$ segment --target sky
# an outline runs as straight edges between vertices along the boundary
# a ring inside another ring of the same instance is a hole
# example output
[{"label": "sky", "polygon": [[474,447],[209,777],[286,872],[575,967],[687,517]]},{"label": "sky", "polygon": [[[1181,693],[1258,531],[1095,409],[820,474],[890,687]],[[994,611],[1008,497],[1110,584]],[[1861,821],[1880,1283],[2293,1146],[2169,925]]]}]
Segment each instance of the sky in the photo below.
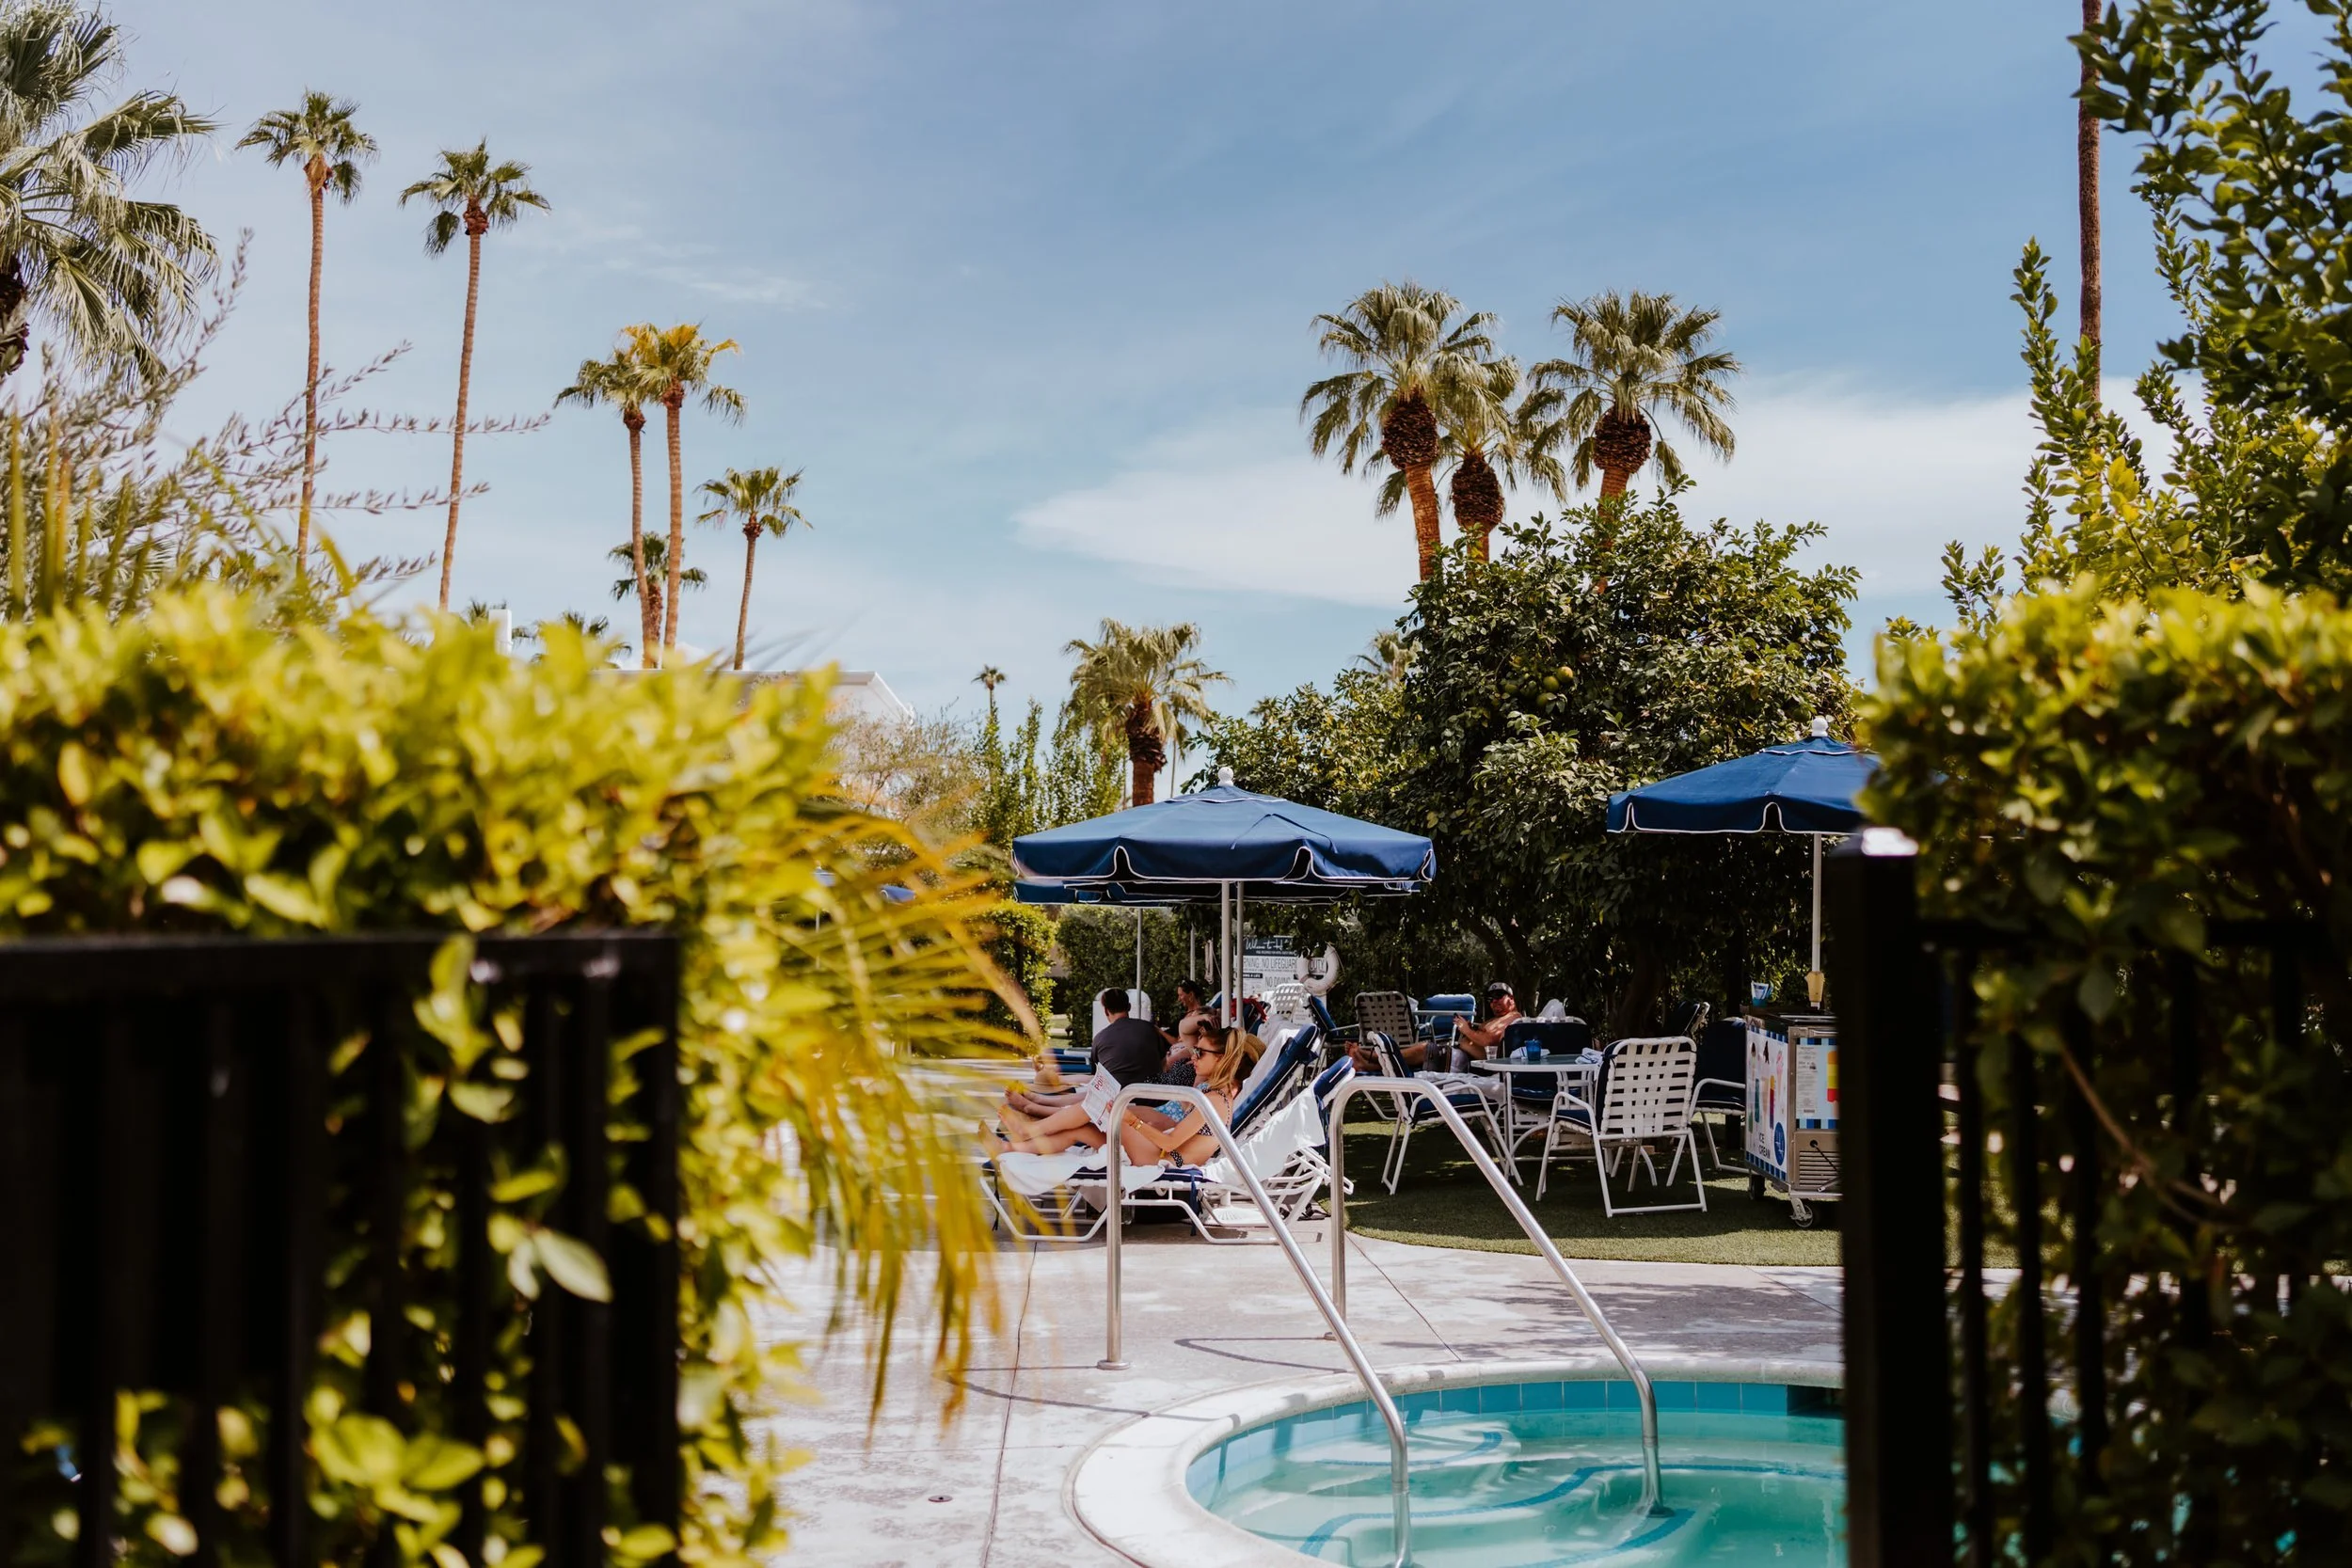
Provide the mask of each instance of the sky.
[{"label": "sky", "polygon": [[[423,252],[424,211],[396,199],[443,149],[475,143],[525,162],[550,208],[485,241],[472,404],[477,414],[537,415],[625,323],[693,321],[741,344],[723,371],[749,409],[739,427],[690,412],[683,436],[690,486],[737,465],[800,468],[810,530],[761,546],[751,608],[754,663],[872,668],[923,710],[975,711],[982,664],[1007,671],[1006,697],[1058,700],[1071,641],[1102,620],[1199,622],[1228,708],[1333,673],[1401,613],[1414,568],[1409,519],[1375,516],[1373,486],[1310,456],[1295,404],[1323,364],[1311,323],[1380,279],[1413,277],[1502,318],[1502,347],[1528,361],[1562,352],[1550,308],[1604,289],[1661,291],[1723,311],[1721,341],[1742,359],[1733,461],[1694,461],[1693,514],[1825,525],[1818,558],[1861,568],[1855,661],[1890,614],[1934,618],[1943,542],[2013,542],[2030,443],[2010,271],[2038,235],[2071,307],[2076,253],[2071,8],[2016,0],[1904,7],[1831,0],[1499,3],[1438,8],[1352,3],[670,0],[665,4],[128,0],[134,77],[175,89],[227,127],[214,149],[154,182],[226,239],[251,231],[246,288],[174,431],[193,437],[230,410],[269,411],[301,389],[308,221],[300,176],[230,149],[238,131],[311,87],[352,99],[382,150],[354,205],[328,210],[324,337],[331,367],[409,347],[357,401],[398,414],[445,415],[453,401],[465,261]],[[535,431],[471,441],[453,597],[508,604],[520,623],[576,610],[634,623],[610,596],[628,517],[625,436],[612,412],[564,407]],[[2136,368],[2177,324],[2152,274],[2147,219],[2127,187],[2133,149],[2107,138],[2107,367]],[[446,438],[355,433],[329,443],[329,484],[429,487],[447,482]],[[704,649],[730,646],[743,566],[739,533],[690,527],[688,555],[712,580],[684,606],[682,637]],[[329,518],[347,553],[423,556],[438,547],[442,512]],[[648,439],[649,523],[663,516],[659,439]],[[430,603],[431,573],[392,595]]]}]

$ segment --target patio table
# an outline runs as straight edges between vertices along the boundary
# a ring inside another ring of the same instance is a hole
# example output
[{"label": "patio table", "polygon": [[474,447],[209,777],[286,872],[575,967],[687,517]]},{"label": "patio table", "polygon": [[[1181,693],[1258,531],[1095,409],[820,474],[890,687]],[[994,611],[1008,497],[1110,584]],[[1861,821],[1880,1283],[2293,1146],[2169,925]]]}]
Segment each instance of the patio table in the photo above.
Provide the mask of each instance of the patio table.
[{"label": "patio table", "polygon": [[1565,1075],[1581,1081],[1570,1087],[1589,1103],[1593,1082],[1602,1065],[1597,1061],[1586,1061],[1577,1054],[1547,1053],[1531,1060],[1521,1056],[1470,1059],[1469,1065],[1474,1070],[1501,1075],[1505,1079],[1504,1108],[1504,1136],[1516,1161],[1516,1148],[1523,1134],[1518,1123],[1520,1113],[1517,1095],[1510,1092],[1518,1076],[1537,1074]]}]

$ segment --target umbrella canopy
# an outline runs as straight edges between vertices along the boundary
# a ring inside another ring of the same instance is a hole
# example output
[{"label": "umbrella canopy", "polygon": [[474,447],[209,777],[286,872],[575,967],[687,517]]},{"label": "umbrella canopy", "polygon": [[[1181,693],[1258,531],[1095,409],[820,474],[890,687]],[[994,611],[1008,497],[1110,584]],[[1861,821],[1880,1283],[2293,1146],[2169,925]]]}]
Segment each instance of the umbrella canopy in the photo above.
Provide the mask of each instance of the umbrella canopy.
[{"label": "umbrella canopy", "polygon": [[1875,757],[1828,736],[1826,720],[1816,719],[1811,736],[1611,796],[1607,830],[1613,832],[1752,833],[1773,830],[1808,834],[1845,834],[1856,831],[1864,821],[1854,800],[1878,767]]},{"label": "umbrella canopy", "polygon": [[1818,1006],[1821,992],[1821,837],[1854,832],[1864,822],[1855,799],[1877,768],[1877,758],[1828,736],[1828,720],[1816,717],[1808,737],[1611,796],[1608,808],[1609,832],[1753,833],[1774,830],[1811,835],[1813,866],[1810,994]]},{"label": "umbrella canopy", "polygon": [[1436,873],[1430,839],[1235,787],[1228,768],[1210,789],[1014,839],[1015,897],[1033,904],[1159,905],[1216,902],[1219,912],[1218,967],[1225,979],[1225,1021],[1237,1018],[1243,911],[1248,901],[1317,902],[1358,894],[1400,895],[1419,891]]},{"label": "umbrella canopy", "polygon": [[1241,883],[1248,897],[1279,899],[1290,893],[1325,897],[1343,892],[1401,893],[1414,891],[1435,874],[1434,849],[1429,839],[1232,786],[1229,772],[1211,789],[1014,839],[1015,870],[1025,882],[1104,890],[1111,901],[1165,902],[1213,898],[1218,887]]}]

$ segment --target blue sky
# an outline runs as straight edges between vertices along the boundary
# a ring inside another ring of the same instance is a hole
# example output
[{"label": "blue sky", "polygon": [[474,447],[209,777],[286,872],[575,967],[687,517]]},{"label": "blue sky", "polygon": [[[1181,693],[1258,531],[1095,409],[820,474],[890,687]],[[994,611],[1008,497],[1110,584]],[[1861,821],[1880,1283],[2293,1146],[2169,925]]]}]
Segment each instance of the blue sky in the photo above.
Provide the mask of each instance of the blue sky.
[{"label": "blue sky", "polygon": [[[1933,611],[1941,541],[2014,539],[2027,445],[2009,274],[2026,237],[2039,234],[2073,293],[2073,75],[2061,8],[2018,0],[1935,6],[1846,3],[1180,4],[486,3],[137,0],[121,7],[140,79],[168,81],[233,133],[168,183],[218,233],[253,230],[250,284],[183,431],[299,390],[307,230],[299,177],[227,150],[235,131],[311,86],[356,99],[384,151],[356,206],[328,213],[326,355],[346,367],[404,341],[414,348],[366,401],[426,416],[452,401],[464,262],[421,253],[422,213],[394,203],[441,147],[473,143],[529,162],[553,210],[487,242],[475,408],[534,414],[625,322],[696,320],[744,346],[725,373],[751,404],[739,429],[689,420],[689,483],[733,464],[803,467],[813,531],[762,547],[752,622],[768,661],[875,667],[918,705],[976,705],[975,670],[1001,665],[1016,696],[1058,694],[1065,642],[1104,617],[1199,620],[1233,704],[1330,674],[1397,614],[1413,567],[1407,521],[1374,518],[1370,487],[1309,460],[1294,405],[1320,367],[1309,321],[1378,279],[1412,275],[1503,317],[1505,347],[1531,360],[1558,352],[1549,306],[1603,288],[1660,289],[1724,310],[1723,341],[1747,362],[1732,464],[1699,463],[1698,512],[1828,525],[1827,555],[1865,569],[1860,622]],[[473,444],[456,596],[511,602],[519,619],[610,606],[604,548],[627,538],[626,449],[612,415],[565,409],[538,433]],[[2134,370],[2173,323],[2149,272],[2146,223],[2124,186],[2130,150],[2108,139],[2108,367]],[[366,434],[333,445],[333,483],[433,484],[447,475],[443,442]],[[687,640],[716,648],[732,639],[740,536],[694,530],[689,553],[714,579],[685,610]],[[438,543],[437,513],[335,521],[347,548],[423,554]]]}]

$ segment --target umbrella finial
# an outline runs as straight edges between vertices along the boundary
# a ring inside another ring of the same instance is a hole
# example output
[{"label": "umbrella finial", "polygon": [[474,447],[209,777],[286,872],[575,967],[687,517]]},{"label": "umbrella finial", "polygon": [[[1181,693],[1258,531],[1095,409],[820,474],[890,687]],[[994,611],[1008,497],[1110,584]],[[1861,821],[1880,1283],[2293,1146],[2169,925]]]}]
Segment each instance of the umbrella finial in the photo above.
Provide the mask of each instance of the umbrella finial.
[{"label": "umbrella finial", "polygon": [[1217,781],[1219,787],[1232,787],[1234,784],[1234,775],[1233,770],[1229,765],[1219,768]]},{"label": "umbrella finial", "polygon": [[1829,734],[1829,720],[1823,716],[1815,716],[1811,721],[1811,736],[1815,738],[1827,738]]}]

